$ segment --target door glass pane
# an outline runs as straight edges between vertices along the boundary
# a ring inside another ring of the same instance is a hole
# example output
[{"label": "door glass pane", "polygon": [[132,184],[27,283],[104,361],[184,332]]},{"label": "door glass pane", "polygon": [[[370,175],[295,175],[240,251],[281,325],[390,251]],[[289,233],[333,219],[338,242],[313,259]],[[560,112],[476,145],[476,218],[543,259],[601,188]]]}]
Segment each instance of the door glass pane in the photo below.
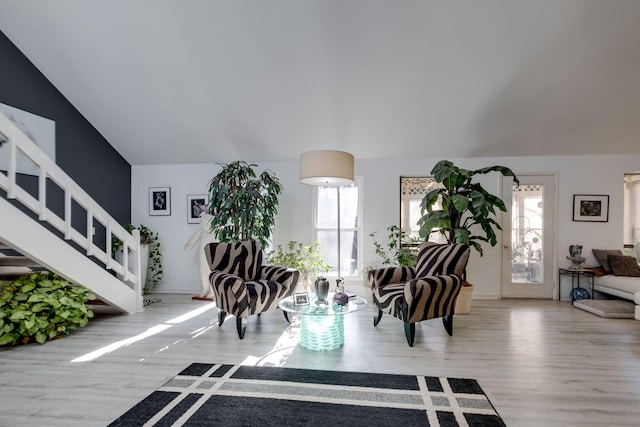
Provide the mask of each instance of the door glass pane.
[{"label": "door glass pane", "polygon": [[512,282],[523,283],[543,283],[542,276],[544,258],[543,247],[543,213],[544,185],[534,184],[528,185],[513,186],[512,195],[512,240],[511,244],[512,254]]}]

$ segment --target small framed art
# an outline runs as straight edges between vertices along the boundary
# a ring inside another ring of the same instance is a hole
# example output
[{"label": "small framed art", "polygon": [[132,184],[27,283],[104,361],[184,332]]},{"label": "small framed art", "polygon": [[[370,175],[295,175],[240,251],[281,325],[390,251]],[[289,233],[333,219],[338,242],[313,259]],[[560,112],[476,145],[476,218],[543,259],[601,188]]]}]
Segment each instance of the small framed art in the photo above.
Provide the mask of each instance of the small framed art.
[{"label": "small framed art", "polygon": [[206,210],[206,206],[208,203],[208,194],[201,194],[199,195],[187,195],[187,223],[194,224],[199,224],[199,218],[201,213]]},{"label": "small framed art", "polygon": [[609,195],[573,195],[573,221],[592,222],[608,222],[609,206]]},{"label": "small framed art", "polygon": [[307,293],[296,293],[293,295],[294,305],[297,306],[303,306],[308,305],[310,304],[309,299],[309,297]]},{"label": "small framed art", "polygon": [[149,187],[149,216],[171,216],[171,194],[170,187]]}]

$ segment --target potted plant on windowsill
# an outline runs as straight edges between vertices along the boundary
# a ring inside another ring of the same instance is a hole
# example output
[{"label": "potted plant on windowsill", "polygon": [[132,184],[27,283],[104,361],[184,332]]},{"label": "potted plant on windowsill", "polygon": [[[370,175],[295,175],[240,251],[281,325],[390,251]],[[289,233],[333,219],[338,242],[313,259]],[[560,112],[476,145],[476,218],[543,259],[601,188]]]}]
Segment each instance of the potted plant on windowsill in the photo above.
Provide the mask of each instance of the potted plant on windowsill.
[{"label": "potted plant on windowsill", "polygon": [[[502,230],[499,224],[495,219],[496,209],[506,212],[505,204],[500,198],[490,193],[478,183],[473,181],[474,176],[497,172],[505,176],[511,176],[516,184],[520,182],[510,168],[499,166],[494,166],[471,170],[463,169],[456,166],[451,161],[443,160],[435,165],[431,172],[435,181],[442,184],[444,188],[437,188],[430,191],[426,194],[421,203],[422,216],[418,222],[421,237],[427,239],[432,232],[443,234],[449,244],[462,243],[471,246],[477,250],[482,257],[483,253],[481,242],[489,243],[493,248],[497,243],[496,230]],[[470,308],[473,285],[467,282],[466,269],[463,276],[463,289],[456,303],[455,314],[467,314]],[[441,209],[433,209],[439,200],[441,204]]]}]

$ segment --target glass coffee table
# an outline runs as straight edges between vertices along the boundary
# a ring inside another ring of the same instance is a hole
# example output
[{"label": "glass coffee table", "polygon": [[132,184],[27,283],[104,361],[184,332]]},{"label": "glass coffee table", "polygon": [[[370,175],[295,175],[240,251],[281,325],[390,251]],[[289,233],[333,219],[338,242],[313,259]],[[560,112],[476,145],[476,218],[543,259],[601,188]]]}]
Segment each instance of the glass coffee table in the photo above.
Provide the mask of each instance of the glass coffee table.
[{"label": "glass coffee table", "polygon": [[326,303],[318,302],[315,294],[310,294],[309,303],[305,305],[296,305],[294,301],[295,295],[280,300],[279,307],[286,312],[299,314],[301,318],[300,337],[299,343],[301,347],[311,350],[319,351],[336,349],[344,344],[344,315],[365,309],[367,301],[359,295],[349,299],[349,303],[343,306],[332,303],[334,293],[330,293]]}]

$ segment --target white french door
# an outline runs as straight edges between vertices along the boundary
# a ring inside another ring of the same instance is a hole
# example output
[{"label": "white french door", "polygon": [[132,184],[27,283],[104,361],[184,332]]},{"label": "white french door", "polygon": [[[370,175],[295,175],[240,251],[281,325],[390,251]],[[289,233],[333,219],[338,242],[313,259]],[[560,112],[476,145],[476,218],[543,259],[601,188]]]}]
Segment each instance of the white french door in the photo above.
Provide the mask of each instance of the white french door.
[{"label": "white french door", "polygon": [[502,298],[530,298],[553,299],[554,291],[554,276],[553,272],[554,256],[554,214],[555,188],[553,175],[518,175],[520,184],[517,188],[510,177],[503,179],[503,199],[508,210],[503,216],[502,269]]}]

